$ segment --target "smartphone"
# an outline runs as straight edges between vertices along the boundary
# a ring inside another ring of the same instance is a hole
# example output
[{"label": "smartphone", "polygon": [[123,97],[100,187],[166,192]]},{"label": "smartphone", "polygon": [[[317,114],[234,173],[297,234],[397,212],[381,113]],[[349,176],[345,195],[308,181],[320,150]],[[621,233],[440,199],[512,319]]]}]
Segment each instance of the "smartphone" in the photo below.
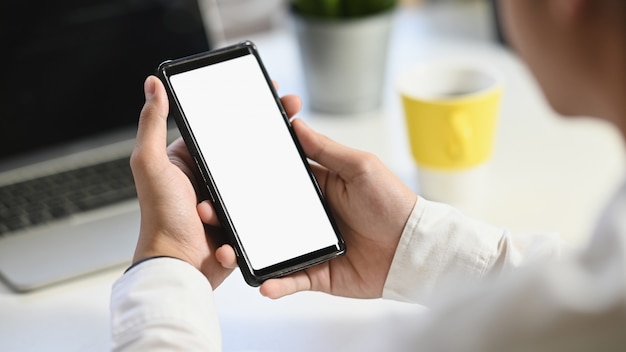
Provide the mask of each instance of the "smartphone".
[{"label": "smartphone", "polygon": [[164,84],[169,95],[170,111],[201,174],[208,194],[237,257],[238,264],[246,282],[253,287],[268,279],[278,277],[315,265],[343,254],[346,248],[285,111],[253,43],[246,41],[228,47],[162,63],[157,70],[157,74]]}]

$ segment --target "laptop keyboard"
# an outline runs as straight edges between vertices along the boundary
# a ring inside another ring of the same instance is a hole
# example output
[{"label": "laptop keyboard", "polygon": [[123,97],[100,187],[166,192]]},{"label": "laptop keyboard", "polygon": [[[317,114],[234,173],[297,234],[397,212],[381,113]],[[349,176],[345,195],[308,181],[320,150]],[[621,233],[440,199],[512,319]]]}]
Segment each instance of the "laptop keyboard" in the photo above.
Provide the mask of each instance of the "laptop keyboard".
[{"label": "laptop keyboard", "polygon": [[137,197],[128,157],[118,159],[71,170],[0,187],[0,236],[16,230],[68,217],[76,213],[91,210],[118,202]]}]

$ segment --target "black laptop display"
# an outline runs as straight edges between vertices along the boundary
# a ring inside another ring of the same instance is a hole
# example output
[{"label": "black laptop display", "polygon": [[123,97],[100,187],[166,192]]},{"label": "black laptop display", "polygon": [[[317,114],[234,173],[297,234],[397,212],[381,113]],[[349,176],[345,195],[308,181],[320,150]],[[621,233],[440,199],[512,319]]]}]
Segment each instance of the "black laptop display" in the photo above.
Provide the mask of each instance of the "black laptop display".
[{"label": "black laptop display", "polygon": [[63,0],[59,1],[5,1],[0,12],[2,64],[2,75],[0,92],[0,160],[80,138],[135,124],[143,101],[142,82],[165,58],[175,58],[207,50],[208,44],[197,3],[193,0]]}]

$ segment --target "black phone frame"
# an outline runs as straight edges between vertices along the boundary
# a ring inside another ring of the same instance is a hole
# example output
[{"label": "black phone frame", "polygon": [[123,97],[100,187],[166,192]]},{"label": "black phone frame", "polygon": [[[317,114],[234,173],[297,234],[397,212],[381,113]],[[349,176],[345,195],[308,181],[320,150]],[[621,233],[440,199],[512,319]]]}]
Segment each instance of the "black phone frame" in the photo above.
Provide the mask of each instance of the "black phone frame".
[{"label": "black phone frame", "polygon": [[[234,248],[237,258],[237,262],[245,281],[251,286],[260,286],[266,279],[281,277],[307,268],[345,254],[346,248],[345,242],[340,233],[306,157],[279,97],[261,59],[258,51],[254,43],[248,40],[233,45],[210,51],[161,63],[157,69],[157,75],[164,85],[166,89],[170,103],[170,113],[174,118],[183,139],[202,177],[207,195],[213,203],[215,210],[228,238],[228,243]],[[202,155],[172,86],[169,80],[169,76],[240,57],[245,55],[254,55],[262,71],[269,88],[280,111],[287,128],[310,177],[329,220],[337,237],[337,246],[330,246],[260,269],[253,269],[249,259],[239,237],[212,177],[209,168]]]}]

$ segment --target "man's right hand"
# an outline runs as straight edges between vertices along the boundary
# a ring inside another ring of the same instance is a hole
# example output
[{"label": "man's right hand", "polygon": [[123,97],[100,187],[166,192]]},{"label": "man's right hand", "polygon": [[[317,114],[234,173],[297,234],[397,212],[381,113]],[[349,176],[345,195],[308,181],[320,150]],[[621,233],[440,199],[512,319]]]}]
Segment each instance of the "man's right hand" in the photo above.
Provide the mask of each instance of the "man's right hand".
[{"label": "man's right hand", "polygon": [[294,119],[293,126],[307,157],[319,164],[313,164],[312,168],[345,240],[347,249],[346,255],[282,278],[266,280],[260,288],[262,294],[271,298],[277,298],[300,291],[320,291],[339,296],[363,298],[376,298],[381,297],[384,284],[403,229],[417,200],[417,196],[386,168],[378,158],[371,154],[346,147],[312,130],[302,120]]}]

